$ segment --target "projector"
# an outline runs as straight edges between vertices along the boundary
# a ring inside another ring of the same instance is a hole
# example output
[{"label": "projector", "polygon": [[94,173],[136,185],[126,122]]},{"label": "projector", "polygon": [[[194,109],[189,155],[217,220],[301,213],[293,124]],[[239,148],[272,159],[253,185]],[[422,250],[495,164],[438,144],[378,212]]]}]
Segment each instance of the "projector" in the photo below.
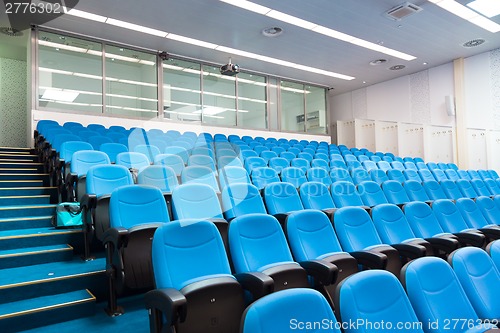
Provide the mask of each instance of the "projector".
[{"label": "projector", "polygon": [[220,72],[222,75],[233,76],[234,76],[239,73],[240,70],[238,65],[236,64],[229,63],[220,67]]}]

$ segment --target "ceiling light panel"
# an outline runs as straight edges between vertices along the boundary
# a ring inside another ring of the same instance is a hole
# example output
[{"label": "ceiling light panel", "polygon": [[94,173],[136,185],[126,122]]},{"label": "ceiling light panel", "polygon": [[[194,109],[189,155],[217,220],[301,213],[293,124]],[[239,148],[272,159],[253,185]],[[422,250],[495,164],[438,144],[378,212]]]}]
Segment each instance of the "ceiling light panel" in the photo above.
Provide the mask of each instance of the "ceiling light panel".
[{"label": "ceiling light panel", "polygon": [[166,37],[168,33],[163,31],[146,27],[128,22],[114,19],[112,18],[107,18],[105,23],[127,29],[145,33],[161,37]]},{"label": "ceiling light panel", "polygon": [[499,15],[500,15],[500,1],[496,0],[476,0],[467,4],[467,6],[471,8],[485,16],[489,18]]}]

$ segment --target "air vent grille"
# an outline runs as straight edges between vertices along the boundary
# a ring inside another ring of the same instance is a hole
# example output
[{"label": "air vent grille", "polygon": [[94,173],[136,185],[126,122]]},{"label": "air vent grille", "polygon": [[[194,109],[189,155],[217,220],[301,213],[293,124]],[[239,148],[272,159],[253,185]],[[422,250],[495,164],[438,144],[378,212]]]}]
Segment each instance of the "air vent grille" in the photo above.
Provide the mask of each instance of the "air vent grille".
[{"label": "air vent grille", "polygon": [[391,19],[397,21],[399,21],[404,18],[413,14],[420,12],[422,8],[414,4],[407,2],[404,3],[391,9],[385,13],[386,16]]}]

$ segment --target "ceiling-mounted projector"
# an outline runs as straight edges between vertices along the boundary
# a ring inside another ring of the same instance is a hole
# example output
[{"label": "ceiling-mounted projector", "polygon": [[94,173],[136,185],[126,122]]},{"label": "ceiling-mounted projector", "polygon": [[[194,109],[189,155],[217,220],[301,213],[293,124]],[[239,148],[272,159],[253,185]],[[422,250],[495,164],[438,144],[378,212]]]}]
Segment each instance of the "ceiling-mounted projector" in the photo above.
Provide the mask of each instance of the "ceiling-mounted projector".
[{"label": "ceiling-mounted projector", "polygon": [[220,72],[222,75],[233,76],[234,76],[239,73],[240,69],[240,68],[237,64],[233,64],[231,63],[231,59],[229,59],[229,63],[220,67]]}]

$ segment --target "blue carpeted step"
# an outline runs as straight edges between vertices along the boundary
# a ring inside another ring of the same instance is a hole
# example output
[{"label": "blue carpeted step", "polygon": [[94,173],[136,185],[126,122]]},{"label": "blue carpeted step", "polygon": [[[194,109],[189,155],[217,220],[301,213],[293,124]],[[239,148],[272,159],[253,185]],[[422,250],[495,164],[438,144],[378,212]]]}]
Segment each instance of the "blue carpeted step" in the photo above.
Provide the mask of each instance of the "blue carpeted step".
[{"label": "blue carpeted step", "polygon": [[32,154],[27,153],[27,154],[16,153],[8,152],[0,152],[0,159],[4,159],[17,160],[25,161],[38,162],[38,155]]},{"label": "blue carpeted step", "polygon": [[55,205],[49,204],[43,205],[35,205],[13,206],[0,206],[0,218],[7,218],[26,217],[47,216],[55,214]]},{"label": "blue carpeted step", "polygon": [[50,245],[59,244],[69,244],[75,247],[81,247],[81,243],[83,238],[82,233],[82,229],[56,229],[52,227],[47,227],[45,228],[36,228],[13,230],[8,230],[0,231],[0,250],[8,250],[12,249]]},{"label": "blue carpeted step", "polygon": [[5,188],[24,187],[43,187],[44,185],[44,180],[39,179],[41,180],[0,180],[0,188]]},{"label": "blue carpeted step", "polygon": [[76,319],[94,315],[96,310],[95,303],[96,299],[92,293],[88,290],[78,290],[70,292],[51,295],[0,305],[0,325],[3,333],[20,331]]},{"label": "blue carpeted step", "polygon": [[51,195],[24,195],[22,196],[0,196],[0,206],[13,206],[40,205],[49,204],[51,201]]},{"label": "blue carpeted step", "polygon": [[13,169],[33,169],[37,171],[35,172],[43,172],[44,168],[44,164],[42,163],[28,162],[23,161],[13,162],[6,162],[0,161],[0,169],[6,168]]},{"label": "blue carpeted step", "polygon": [[67,244],[55,244],[57,245],[42,246],[38,247],[22,248],[13,249],[0,251],[0,267],[5,268],[9,268],[35,265],[45,263],[71,260],[73,256],[73,248]]},{"label": "blue carpeted step", "polygon": [[52,216],[41,216],[37,217],[30,217],[10,218],[6,218],[0,219],[0,231],[9,230],[23,229],[36,228],[48,228],[52,226],[51,219],[52,221]]},{"label": "blue carpeted step", "polygon": [[75,256],[72,261],[66,261],[12,268],[8,268],[1,270],[0,279],[0,304],[8,303],[38,297],[78,290],[85,288],[89,289],[95,295],[103,295],[106,287],[105,262],[105,258],[100,258],[86,262]]},{"label": "blue carpeted step", "polygon": [[[49,174],[39,173],[32,173],[28,174],[24,173],[0,173],[0,182],[5,181],[22,181],[37,180],[42,181],[42,186],[49,186]],[[22,185],[25,186],[29,186],[27,185]]]},{"label": "blue carpeted step", "polygon": [[58,191],[57,187],[3,187],[2,189],[2,184],[0,184],[0,197],[11,196],[29,196],[46,195],[50,195],[50,203],[57,203],[58,197]]}]

